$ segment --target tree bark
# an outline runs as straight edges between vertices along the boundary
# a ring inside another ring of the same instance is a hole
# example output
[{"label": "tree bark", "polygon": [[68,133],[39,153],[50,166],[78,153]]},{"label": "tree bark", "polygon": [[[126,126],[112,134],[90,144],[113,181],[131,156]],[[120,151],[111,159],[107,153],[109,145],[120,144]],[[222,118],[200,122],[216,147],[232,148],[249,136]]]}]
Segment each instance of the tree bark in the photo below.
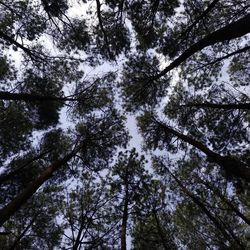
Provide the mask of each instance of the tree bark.
[{"label": "tree bark", "polygon": [[241,178],[247,181],[248,182],[250,182],[250,169],[247,165],[240,161],[230,156],[222,156],[219,154],[214,152],[205,146],[205,145],[198,141],[192,138],[177,131],[170,127],[155,120],[154,120],[163,130],[166,134],[170,133],[180,139],[195,147],[207,155],[208,158],[212,161],[218,164],[229,176],[233,176]]},{"label": "tree bark", "polygon": [[[231,238],[233,238],[234,241],[240,249],[245,249],[241,242],[235,235],[232,231],[231,229],[225,228],[225,224],[220,220],[215,217],[206,207],[202,201],[188,190],[174,174],[166,167],[167,170],[177,183],[180,187],[183,192],[189,197],[193,200],[193,201],[206,215],[214,224],[229,242],[231,242]],[[228,229],[228,233],[227,231]]]},{"label": "tree bark", "polygon": [[250,32],[250,14],[247,14],[246,16],[210,34],[191,46],[186,50],[178,57],[168,66],[162,71],[158,74],[149,78],[150,82],[152,80],[156,80],[165,75],[170,71],[175,68],[179,66],[181,64],[186,60],[197,52],[200,51],[206,47],[213,45],[217,43],[231,40],[245,35]]},{"label": "tree bark", "polygon": [[126,250],[126,235],[127,229],[128,211],[129,194],[128,173],[128,166],[126,166],[126,170],[124,181],[125,192],[124,203],[123,215],[122,219],[121,232],[121,250]]},{"label": "tree bark", "polygon": [[73,158],[80,149],[80,146],[73,150],[67,155],[63,158],[53,163],[46,169],[32,182],[18,195],[8,204],[0,210],[0,226],[2,226],[15,212],[19,210],[22,205],[43,185],[46,181],[52,177],[55,171],[56,171]]},{"label": "tree bark", "polygon": [[221,104],[205,102],[206,103],[189,103],[185,105],[181,105],[181,107],[189,107],[206,108],[213,108],[229,110],[234,109],[245,109],[249,110],[250,108],[250,103],[238,103],[232,104],[234,103],[228,104]]},{"label": "tree bark", "polygon": [[69,101],[75,101],[79,100],[77,98],[59,97],[44,95],[46,96],[34,94],[20,93],[13,93],[2,91],[0,91],[0,100],[4,100],[23,101],[27,102],[42,101],[58,101],[62,102]]}]

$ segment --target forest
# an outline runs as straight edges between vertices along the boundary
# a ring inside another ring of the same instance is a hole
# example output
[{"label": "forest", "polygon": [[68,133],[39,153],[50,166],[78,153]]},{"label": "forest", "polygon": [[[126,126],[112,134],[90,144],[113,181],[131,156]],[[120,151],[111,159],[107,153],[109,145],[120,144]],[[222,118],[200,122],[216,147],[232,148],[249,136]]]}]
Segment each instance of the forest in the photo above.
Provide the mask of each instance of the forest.
[{"label": "forest", "polygon": [[204,250],[250,250],[250,13],[250,2],[246,0],[0,0],[0,250]]}]

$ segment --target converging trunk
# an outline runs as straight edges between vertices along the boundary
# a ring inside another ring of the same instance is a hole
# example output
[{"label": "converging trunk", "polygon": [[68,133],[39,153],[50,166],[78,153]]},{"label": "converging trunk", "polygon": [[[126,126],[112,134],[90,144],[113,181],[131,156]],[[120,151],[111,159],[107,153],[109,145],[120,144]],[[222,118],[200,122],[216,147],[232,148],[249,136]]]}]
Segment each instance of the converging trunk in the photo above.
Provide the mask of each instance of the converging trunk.
[{"label": "converging trunk", "polygon": [[129,192],[128,187],[129,189],[128,178],[128,168],[126,165],[126,172],[124,180],[125,195],[124,200],[124,205],[122,221],[121,230],[121,250],[126,250],[126,238],[127,228],[128,212]]},{"label": "converging trunk", "polygon": [[200,51],[206,47],[213,45],[217,43],[231,40],[245,35],[250,32],[250,14],[249,14],[244,17],[240,19],[235,22],[231,23],[224,27],[208,35],[196,43],[194,44],[186,50],[169,65],[163,71],[156,75],[151,77],[150,80],[156,80],[165,75],[170,71],[173,69],[177,67],[181,64],[186,60],[197,52]]},{"label": "converging trunk", "polygon": [[18,195],[8,204],[0,210],[0,226],[2,226],[15,212],[19,210],[22,205],[43,185],[46,181],[52,177],[55,171],[56,171],[73,158],[80,149],[80,145],[79,147],[75,149],[70,153],[60,160],[57,161],[53,163],[46,169],[33,181]]},{"label": "converging trunk", "polygon": [[245,249],[241,242],[231,229],[227,228],[225,228],[225,224],[218,218],[218,219],[207,209],[205,204],[196,196],[188,190],[174,174],[166,167],[166,169],[174,179],[180,187],[183,192],[189,197],[190,197],[195,204],[199,207],[214,224],[224,236],[225,238],[231,242],[233,238],[235,245],[236,243],[239,248],[240,249]]},{"label": "converging trunk", "polygon": [[222,201],[226,203],[229,208],[239,217],[246,223],[250,226],[250,221],[245,215],[240,212],[238,208],[221,193],[220,190],[214,187],[212,187],[212,185],[206,181],[200,179],[198,180],[202,182],[201,183],[213,192],[220,198],[221,198]]},{"label": "converging trunk", "polygon": [[213,162],[217,163],[225,172],[231,176],[239,177],[247,181],[248,182],[250,182],[250,169],[247,165],[240,161],[230,156],[221,156],[220,154],[216,153],[205,146],[205,145],[198,141],[186,135],[182,134],[181,133],[166,125],[155,120],[154,121],[164,130],[165,134],[171,133],[171,134],[184,141],[195,147],[207,155],[208,158]]},{"label": "converging trunk", "polygon": [[74,242],[73,240],[72,250],[78,250],[78,249],[81,245],[81,239],[82,233],[84,229],[85,226],[82,220],[81,223],[81,224],[76,238]]}]

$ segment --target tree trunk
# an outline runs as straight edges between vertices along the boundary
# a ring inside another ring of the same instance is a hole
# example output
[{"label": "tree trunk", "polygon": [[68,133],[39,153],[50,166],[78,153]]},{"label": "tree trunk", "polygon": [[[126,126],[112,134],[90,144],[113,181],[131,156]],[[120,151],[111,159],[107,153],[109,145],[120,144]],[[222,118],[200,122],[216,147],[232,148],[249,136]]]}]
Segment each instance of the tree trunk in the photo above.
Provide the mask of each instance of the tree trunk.
[{"label": "tree trunk", "polygon": [[38,213],[30,222],[20,235],[18,236],[12,245],[9,249],[10,250],[14,250],[17,246],[18,244],[25,235],[25,234],[33,224],[38,216]]},{"label": "tree trunk", "polygon": [[167,170],[177,183],[185,194],[190,197],[193,201],[207,216],[214,224],[229,242],[231,242],[231,237],[240,249],[245,249],[241,242],[232,231],[231,229],[227,228],[226,230],[225,225],[218,217],[218,219],[209,211],[201,200],[190,192],[181,182],[170,170],[166,167]]},{"label": "tree trunk", "polygon": [[128,178],[128,166],[126,166],[126,171],[124,181],[125,192],[124,203],[123,215],[122,219],[121,232],[121,250],[126,250],[126,236],[127,228],[128,212],[129,192],[128,187],[129,189]]},{"label": "tree trunk", "polygon": [[0,100],[6,100],[23,101],[27,102],[42,101],[58,101],[62,102],[67,101],[76,101],[79,99],[63,97],[47,96],[46,94],[46,96],[34,94],[20,93],[12,93],[8,92],[0,91]]},{"label": "tree trunk", "polygon": [[[220,0],[213,0],[207,7],[197,18],[194,22],[183,31],[179,37],[180,38],[184,38],[180,41],[182,42],[186,37],[186,36],[193,28],[197,24],[212,10],[219,1]],[[180,43],[181,42],[177,43],[180,44]]]},{"label": "tree trunk", "polygon": [[75,156],[78,151],[80,150],[80,146],[79,146],[70,153],[60,160],[57,161],[53,163],[46,169],[32,182],[18,195],[7,205],[0,210],[0,226],[2,226],[15,212],[19,210],[22,205],[43,185],[46,181],[52,177],[54,172],[60,168]]},{"label": "tree trunk", "polygon": [[170,127],[155,120],[154,120],[165,132],[166,136],[169,133],[186,142],[200,150],[207,155],[208,158],[212,161],[218,164],[226,173],[230,175],[228,176],[233,176],[241,178],[247,181],[248,182],[250,182],[250,168],[242,162],[230,156],[222,156],[217,153],[214,152],[205,146],[205,145],[198,141],[186,135],[182,134],[179,132]]},{"label": "tree trunk", "polygon": [[163,71],[156,75],[151,77],[150,80],[156,80],[165,75],[170,71],[175,68],[179,66],[181,64],[186,60],[197,52],[200,51],[206,47],[213,45],[217,43],[231,40],[245,35],[250,32],[250,14],[247,14],[246,16],[214,32],[208,35],[196,43],[194,44],[186,50],[169,65]]},{"label": "tree trunk", "polygon": [[169,250],[169,248],[166,243],[165,235],[160,224],[160,222],[158,218],[157,213],[156,211],[153,211],[155,222],[156,220],[157,230],[160,236],[162,243],[163,247],[165,250]]},{"label": "tree trunk", "polygon": [[203,184],[209,189],[213,192],[220,198],[221,198],[221,200],[225,202],[230,209],[239,217],[246,223],[250,226],[250,221],[245,215],[240,212],[236,206],[223,195],[222,194],[219,189],[218,189],[214,187],[213,188],[211,184],[206,181],[204,181],[199,178],[199,182],[200,180],[202,184]]},{"label": "tree trunk", "polygon": [[16,41],[11,37],[7,35],[3,32],[0,29],[0,38],[4,39],[7,42],[12,44],[21,49],[30,56],[31,59],[42,59],[41,56],[35,54],[28,48],[24,46]]},{"label": "tree trunk", "polygon": [[78,229],[78,233],[76,239],[73,244],[72,249],[73,250],[78,250],[78,249],[81,244],[81,236],[85,226],[82,220],[81,223],[79,230]]},{"label": "tree trunk", "polygon": [[250,108],[250,103],[244,103],[226,104],[219,104],[206,102],[204,103],[189,103],[185,105],[181,105],[181,107],[189,107],[206,108],[211,108],[224,109],[228,110],[235,109],[245,109],[249,110]]},{"label": "tree trunk", "polygon": [[232,52],[224,56],[217,58],[214,60],[196,68],[189,73],[191,73],[201,69],[210,65],[212,65],[228,58],[235,55],[248,51],[250,48],[250,46],[246,46],[242,48]]}]

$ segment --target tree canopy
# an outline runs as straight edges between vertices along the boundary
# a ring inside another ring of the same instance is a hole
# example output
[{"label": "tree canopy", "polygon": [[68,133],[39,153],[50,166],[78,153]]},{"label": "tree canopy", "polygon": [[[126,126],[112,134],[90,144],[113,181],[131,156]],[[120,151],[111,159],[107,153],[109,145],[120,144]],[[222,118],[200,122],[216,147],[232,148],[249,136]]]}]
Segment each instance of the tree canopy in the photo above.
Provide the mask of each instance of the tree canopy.
[{"label": "tree canopy", "polygon": [[250,39],[250,6],[247,0],[142,0],[59,0],[0,0],[0,235],[0,249],[34,250],[39,249],[71,249],[75,250],[106,249],[159,249],[250,249],[250,233],[250,112]]}]

